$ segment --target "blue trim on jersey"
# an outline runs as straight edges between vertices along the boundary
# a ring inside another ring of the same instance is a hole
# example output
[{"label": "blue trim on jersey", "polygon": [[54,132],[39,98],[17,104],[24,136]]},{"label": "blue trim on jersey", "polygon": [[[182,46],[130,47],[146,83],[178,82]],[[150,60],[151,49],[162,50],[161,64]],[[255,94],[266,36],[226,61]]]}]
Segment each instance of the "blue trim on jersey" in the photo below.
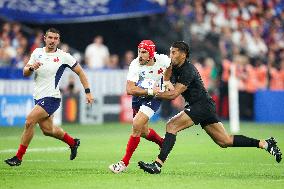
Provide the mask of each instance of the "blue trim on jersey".
[{"label": "blue trim on jersey", "polygon": [[63,75],[63,73],[66,67],[70,67],[68,68],[73,69],[67,64],[62,64],[58,69],[55,76],[55,88],[56,88],[62,75]]}]

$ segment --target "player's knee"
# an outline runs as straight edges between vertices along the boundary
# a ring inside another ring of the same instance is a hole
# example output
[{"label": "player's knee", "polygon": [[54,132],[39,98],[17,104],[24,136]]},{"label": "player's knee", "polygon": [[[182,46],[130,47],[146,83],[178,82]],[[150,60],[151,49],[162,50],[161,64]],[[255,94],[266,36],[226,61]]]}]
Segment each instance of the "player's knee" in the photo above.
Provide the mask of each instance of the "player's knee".
[{"label": "player's knee", "polygon": [[229,146],[224,142],[217,142],[218,145],[222,148],[227,148]]},{"label": "player's knee", "polygon": [[232,143],[230,138],[228,138],[222,141],[218,141],[217,144],[222,148],[226,148],[232,146]]},{"label": "player's knee", "polygon": [[27,118],[25,122],[25,125],[26,129],[30,129],[31,128],[36,124],[34,120],[28,117]]}]

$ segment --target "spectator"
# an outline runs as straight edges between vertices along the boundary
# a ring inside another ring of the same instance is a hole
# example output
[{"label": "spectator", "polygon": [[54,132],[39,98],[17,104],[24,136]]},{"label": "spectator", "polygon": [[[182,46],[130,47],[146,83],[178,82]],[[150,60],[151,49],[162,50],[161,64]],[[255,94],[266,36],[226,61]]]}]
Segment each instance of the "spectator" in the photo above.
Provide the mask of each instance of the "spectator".
[{"label": "spectator", "polygon": [[99,35],[95,37],[93,43],[87,46],[86,50],[85,51],[85,61],[88,68],[95,69],[100,69],[105,67],[109,57],[109,52],[108,47],[103,44],[103,37]]},{"label": "spectator", "polygon": [[117,54],[114,54],[110,55],[110,57],[105,67],[105,69],[119,69],[119,56]]},{"label": "spectator", "polygon": [[129,66],[132,61],[134,60],[135,56],[134,52],[131,50],[127,50],[124,55],[120,64],[123,69],[128,69]]},{"label": "spectator", "polygon": [[37,30],[32,44],[30,49],[30,53],[31,53],[37,48],[43,47],[43,37],[44,35],[42,31],[41,30]]}]

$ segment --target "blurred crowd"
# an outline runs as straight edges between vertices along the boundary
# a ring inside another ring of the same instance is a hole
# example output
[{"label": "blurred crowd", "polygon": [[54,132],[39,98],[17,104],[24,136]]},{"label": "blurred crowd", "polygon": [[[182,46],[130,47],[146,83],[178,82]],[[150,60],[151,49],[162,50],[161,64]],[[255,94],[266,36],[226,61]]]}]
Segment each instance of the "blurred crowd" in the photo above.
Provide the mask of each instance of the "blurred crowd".
[{"label": "blurred crowd", "polygon": [[[3,21],[1,25],[0,36],[0,68],[23,68],[28,61],[30,56],[34,49],[44,46],[43,39],[45,33],[41,30],[32,30],[29,28],[23,28],[23,25],[20,23]],[[130,63],[135,57],[135,53],[131,50],[127,50],[121,58],[118,54],[110,54],[108,47],[104,45],[103,36],[94,36],[93,42],[87,46],[85,52],[81,53],[74,49],[69,47],[69,45],[65,43],[61,43],[59,47],[61,49],[72,54],[76,59],[79,62],[86,68],[93,69],[127,69]]]},{"label": "blurred crowd", "polygon": [[[241,91],[254,92],[259,89],[284,90],[284,38],[283,34],[284,14],[284,0],[250,0],[238,1],[230,0],[226,1],[218,0],[209,1],[201,0],[168,0],[167,16],[168,20],[176,31],[182,33],[184,39],[190,43],[192,58],[191,62],[196,64],[204,78],[205,84],[210,88],[215,89],[216,85],[220,85],[220,82],[227,82],[229,74],[230,65],[235,62],[237,69],[237,75],[240,81],[239,88]],[[218,73],[217,78],[219,75],[218,83],[215,83],[216,79],[216,68]],[[210,72],[210,66],[213,71]]]},{"label": "blurred crowd", "polygon": [[252,119],[254,114],[254,93],[258,90],[268,89],[273,90],[284,90],[284,35],[283,31],[284,27],[284,0],[245,0],[241,1],[231,0],[214,0],[210,1],[202,0],[168,0],[167,17],[175,32],[180,32],[184,40],[190,44],[191,54],[191,62],[195,64],[201,75],[205,85],[217,103],[219,114],[223,118],[228,118],[228,80],[233,67],[238,79],[240,114],[241,118],[246,119]]},{"label": "blurred crowd", "polygon": [[[240,112],[245,117],[250,118],[253,114],[253,94],[258,90],[266,89],[275,90],[284,90],[284,0],[244,0],[240,1],[234,0],[167,0],[167,10],[163,17],[171,27],[171,33],[175,33],[190,44],[190,60],[198,69],[203,79],[205,86],[216,101],[221,116],[227,117],[228,91],[228,81],[232,67],[236,70],[236,76],[239,81],[239,86],[240,105],[242,110],[247,112]],[[1,26],[0,37],[0,67],[10,67],[21,68],[26,64],[31,53],[35,48],[43,46],[43,31],[39,30],[34,30],[30,31],[26,29],[19,23],[3,22]],[[90,39],[91,43],[86,45],[85,51],[80,53],[70,47],[66,44],[61,44],[60,48],[72,54],[85,68],[94,69],[127,69],[130,63],[136,57],[136,49],[129,49],[123,55],[111,54],[109,49],[104,43],[103,34]],[[156,22],[156,27],[162,28],[158,22]]]}]

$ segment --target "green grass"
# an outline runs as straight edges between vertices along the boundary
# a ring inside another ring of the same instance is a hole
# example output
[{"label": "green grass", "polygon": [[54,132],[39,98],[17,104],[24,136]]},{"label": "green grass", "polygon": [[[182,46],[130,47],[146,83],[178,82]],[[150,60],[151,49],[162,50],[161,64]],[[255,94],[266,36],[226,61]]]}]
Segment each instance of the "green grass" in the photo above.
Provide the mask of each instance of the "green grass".
[{"label": "green grass", "polygon": [[[284,188],[284,160],[278,165],[273,157],[263,150],[252,148],[234,148],[220,149],[198,125],[181,132],[178,136],[176,144],[160,175],[150,175],[143,172],[137,166],[138,160],[153,161],[158,154],[158,146],[142,139],[136,151],[126,172],[119,175],[111,173],[108,169],[108,165],[121,159],[131,130],[130,125],[114,124],[105,124],[92,126],[80,125],[67,125],[63,127],[68,133],[81,139],[78,157],[73,161],[69,161],[69,151],[65,144],[52,138],[43,136],[38,127],[29,149],[55,148],[59,150],[41,151],[31,151],[27,153],[21,166],[17,167],[8,167],[3,161],[7,158],[15,155],[15,151],[7,152],[8,149],[14,149],[18,147],[22,128],[6,128],[0,127],[0,189],[24,189],[45,188],[56,189],[112,188],[132,188],[159,188],[163,189],[168,188],[174,189],[179,188],[214,188],[218,189],[227,188],[235,189],[244,188],[270,188],[277,189]],[[259,125],[251,123],[243,123],[241,127],[241,134],[257,138],[267,138],[274,135],[278,140],[279,147],[284,151],[284,125]],[[164,123],[151,124],[160,134],[164,136]]]}]

